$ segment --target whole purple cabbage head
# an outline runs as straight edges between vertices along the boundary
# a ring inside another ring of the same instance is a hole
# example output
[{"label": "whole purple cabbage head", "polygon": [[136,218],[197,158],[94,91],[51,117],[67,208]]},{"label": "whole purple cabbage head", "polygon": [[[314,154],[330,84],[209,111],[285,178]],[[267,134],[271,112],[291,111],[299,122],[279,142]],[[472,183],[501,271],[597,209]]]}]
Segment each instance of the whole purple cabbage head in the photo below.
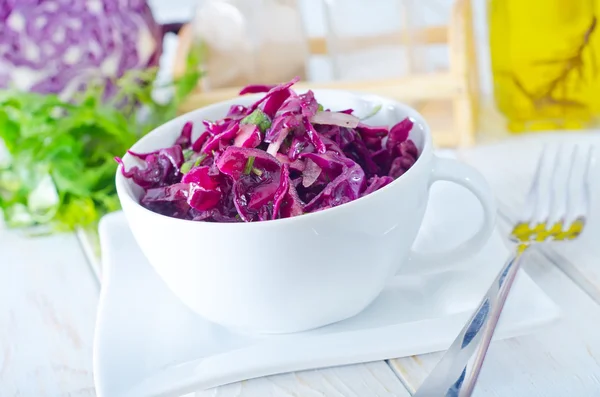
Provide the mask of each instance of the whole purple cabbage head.
[{"label": "whole purple cabbage head", "polygon": [[64,99],[68,99],[92,81],[106,86],[105,95],[110,96],[116,89],[112,82],[128,71],[157,66],[162,49],[162,30],[153,17],[145,0],[1,0],[0,5],[0,88],[11,88],[45,94],[49,93],[58,94]]}]

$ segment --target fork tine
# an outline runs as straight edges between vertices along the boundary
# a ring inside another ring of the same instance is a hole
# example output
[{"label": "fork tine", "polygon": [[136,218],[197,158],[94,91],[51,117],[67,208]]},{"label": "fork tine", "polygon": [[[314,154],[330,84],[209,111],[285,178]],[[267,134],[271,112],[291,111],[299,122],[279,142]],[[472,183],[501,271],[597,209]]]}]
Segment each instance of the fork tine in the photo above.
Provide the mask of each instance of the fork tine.
[{"label": "fork tine", "polygon": [[577,155],[579,151],[579,146],[576,146],[574,151],[571,157],[569,172],[567,182],[566,197],[567,203],[567,207],[565,217],[565,224],[568,229],[571,223],[575,220],[577,216],[576,214],[580,211],[576,208],[579,206],[578,201],[576,195],[581,193],[580,187],[574,180],[574,169],[576,165]]},{"label": "fork tine", "polygon": [[521,222],[529,224],[532,220],[534,216],[537,207],[537,203],[539,196],[540,184],[542,171],[545,161],[547,154],[547,146],[546,143],[543,147],[542,152],[538,160],[535,173],[530,185],[521,217]]},{"label": "fork tine", "polygon": [[590,146],[587,153],[585,165],[583,185],[584,195],[583,200],[584,198],[584,203],[583,207],[585,216],[587,217],[590,211],[591,193],[590,186],[590,171],[592,164],[594,160],[594,146]]},{"label": "fork tine", "polygon": [[539,157],[534,176],[531,182],[523,207],[523,211],[520,219],[513,228],[511,234],[511,240],[518,242],[525,242],[530,240],[535,237],[536,233],[534,230],[540,222],[538,219],[541,206],[540,203],[544,196],[540,194],[542,177],[542,173],[548,152],[547,145],[544,145],[541,153]]},{"label": "fork tine", "polygon": [[[548,211],[548,217],[543,221],[546,225],[546,229],[552,229],[558,227],[557,233],[561,231],[561,225],[564,220],[566,212],[566,201],[564,197],[564,183],[561,183],[561,170],[565,157],[560,149],[557,149],[551,176],[549,191],[550,191],[550,201]],[[569,159],[569,163],[571,162],[576,148],[574,148]]]},{"label": "fork tine", "polygon": [[590,202],[590,198],[589,177],[591,165],[593,158],[593,148],[591,145],[588,149],[584,159],[583,170],[575,175],[576,161],[581,157],[574,154],[572,158],[569,176],[567,194],[567,207],[565,225],[569,226],[575,223],[582,223],[578,226],[582,228],[589,212]]},{"label": "fork tine", "polygon": [[[533,215],[531,219],[530,234],[529,240],[534,240],[539,242],[544,241],[562,232],[562,224],[565,214],[564,185],[561,180],[561,171],[564,160],[563,152],[560,147],[557,147],[551,159],[551,171],[549,176],[538,174],[536,180],[537,188],[535,192],[536,196],[531,199],[535,206]],[[546,167],[547,163],[543,164],[541,160],[539,164]],[[572,152],[571,157],[575,156]]]}]

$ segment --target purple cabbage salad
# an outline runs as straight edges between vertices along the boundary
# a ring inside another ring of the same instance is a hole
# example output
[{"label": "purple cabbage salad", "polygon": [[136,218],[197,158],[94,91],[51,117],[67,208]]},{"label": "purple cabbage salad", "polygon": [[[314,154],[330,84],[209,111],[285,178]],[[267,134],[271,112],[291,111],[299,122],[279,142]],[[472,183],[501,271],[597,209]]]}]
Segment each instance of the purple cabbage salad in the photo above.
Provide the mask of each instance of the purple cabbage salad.
[{"label": "purple cabbage salad", "polygon": [[352,109],[336,112],[325,109],[317,101],[311,90],[299,95],[291,88],[297,79],[275,86],[252,85],[243,89],[240,94],[265,92],[264,96],[250,106],[233,105],[224,118],[215,121],[203,120],[204,130],[197,139],[192,140],[192,123],[187,121],[173,146],[150,153],[129,153],[145,163],[145,167],[121,168],[123,175],[144,189],[141,205],[154,212],[172,217],[190,220],[213,222],[251,222],[286,218],[327,209],[353,201],[380,189],[399,177],[414,164],[418,156],[418,149],[408,137],[414,123],[408,117],[391,127],[366,125],[354,115]]}]

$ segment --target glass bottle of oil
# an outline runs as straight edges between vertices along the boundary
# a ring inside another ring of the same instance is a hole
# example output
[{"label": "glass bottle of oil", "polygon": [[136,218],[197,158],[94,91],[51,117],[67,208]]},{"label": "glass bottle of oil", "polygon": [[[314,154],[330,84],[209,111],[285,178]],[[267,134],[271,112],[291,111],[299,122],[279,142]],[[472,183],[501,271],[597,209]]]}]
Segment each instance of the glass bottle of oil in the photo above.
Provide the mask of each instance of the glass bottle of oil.
[{"label": "glass bottle of oil", "polygon": [[598,20],[600,9],[596,0],[489,0],[489,15],[490,45],[495,102],[501,112],[507,117],[509,130],[515,132],[556,129],[575,129],[588,127],[600,113],[600,24]]}]

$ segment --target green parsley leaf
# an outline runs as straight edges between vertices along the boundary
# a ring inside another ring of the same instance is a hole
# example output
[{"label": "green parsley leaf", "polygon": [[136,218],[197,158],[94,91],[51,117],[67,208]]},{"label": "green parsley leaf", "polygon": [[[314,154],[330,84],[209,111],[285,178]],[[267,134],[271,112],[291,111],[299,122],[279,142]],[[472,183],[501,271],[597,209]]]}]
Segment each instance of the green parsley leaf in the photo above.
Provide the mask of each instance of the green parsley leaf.
[{"label": "green parsley leaf", "polygon": [[129,71],[116,81],[117,94],[107,100],[104,96],[104,83],[91,81],[84,92],[79,93],[67,103],[57,96],[7,90],[0,90],[0,146],[5,145],[8,156],[0,156],[0,212],[9,227],[49,226],[50,230],[66,231],[78,228],[93,227],[102,215],[120,208],[113,179],[117,168],[114,157],[123,155],[139,138],[157,126],[175,117],[179,105],[197,84],[200,75],[198,59],[189,59],[189,71],[172,84],[173,98],[166,103],[160,103],[151,97],[157,68],[138,71]]},{"label": "green parsley leaf", "polygon": [[263,134],[271,125],[271,121],[269,117],[263,111],[259,109],[255,109],[252,113],[244,118],[239,122],[242,124],[252,124],[257,126]]},{"label": "green parsley leaf", "polygon": [[196,160],[194,164],[194,167],[197,167],[206,159],[207,155],[208,154],[202,153]]},{"label": "green parsley leaf", "polygon": [[191,170],[194,164],[194,162],[192,161],[187,161],[181,165],[180,170],[181,174],[185,175],[186,174]]},{"label": "green parsley leaf", "polygon": [[184,160],[190,160],[193,155],[195,152],[191,149],[185,149],[184,151],[183,149]]}]

